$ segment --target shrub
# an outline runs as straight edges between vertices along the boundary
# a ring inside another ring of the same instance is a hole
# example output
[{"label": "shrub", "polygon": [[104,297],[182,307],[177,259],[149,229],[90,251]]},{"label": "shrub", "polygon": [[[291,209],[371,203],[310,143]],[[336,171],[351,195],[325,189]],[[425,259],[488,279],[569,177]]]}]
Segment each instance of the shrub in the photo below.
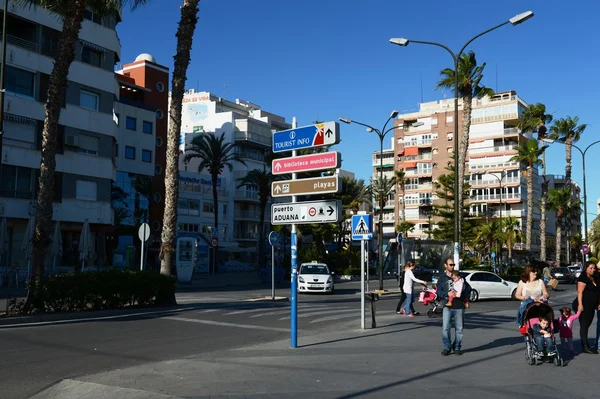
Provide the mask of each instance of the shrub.
[{"label": "shrub", "polygon": [[132,306],[157,306],[169,304],[174,296],[175,290],[175,278],[171,276],[165,276],[153,271],[121,271],[116,269],[100,271],[78,272],[71,275],[66,275],[44,278],[41,283],[41,294],[47,310],[51,312],[79,311],[122,308]]}]

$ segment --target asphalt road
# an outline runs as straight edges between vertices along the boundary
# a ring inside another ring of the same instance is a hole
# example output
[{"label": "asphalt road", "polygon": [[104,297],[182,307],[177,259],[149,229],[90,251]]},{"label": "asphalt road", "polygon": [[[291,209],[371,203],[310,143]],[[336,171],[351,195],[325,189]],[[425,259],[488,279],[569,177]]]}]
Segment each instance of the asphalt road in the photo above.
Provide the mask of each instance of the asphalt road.
[{"label": "asphalt road", "polygon": [[[143,314],[115,315],[102,318],[95,314],[89,314],[96,319],[7,326],[0,326],[0,398],[27,398],[62,379],[79,377],[152,362],[220,352],[238,347],[270,342],[289,338],[289,303],[282,301],[246,301],[245,299],[270,295],[270,290],[245,290],[178,294],[179,310],[167,312],[163,311]],[[359,284],[350,282],[336,285],[336,295],[300,295],[298,309],[299,342],[305,336],[319,332],[330,331],[353,324],[360,327],[360,307]],[[490,311],[517,309],[517,302],[507,301],[483,301],[473,304],[471,310],[481,314]],[[377,314],[389,315],[394,312],[398,296],[386,296],[377,302]],[[574,296],[574,286],[560,286],[566,290],[553,293],[552,302],[559,307],[570,302]],[[287,290],[278,290],[277,295],[288,295]],[[396,281],[387,281],[386,287],[393,287]],[[422,305],[416,303],[417,310],[424,311]]]}]

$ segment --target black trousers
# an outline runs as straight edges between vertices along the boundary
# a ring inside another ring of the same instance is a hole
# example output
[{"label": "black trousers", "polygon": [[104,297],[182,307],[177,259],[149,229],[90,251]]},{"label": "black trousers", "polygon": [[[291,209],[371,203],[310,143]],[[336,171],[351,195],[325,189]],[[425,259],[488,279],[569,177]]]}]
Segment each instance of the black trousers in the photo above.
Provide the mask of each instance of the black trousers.
[{"label": "black trousers", "polygon": [[[401,296],[396,308],[396,312],[399,312],[403,304],[407,297],[405,293],[403,291],[401,295]],[[415,299],[414,294],[410,306],[411,314],[414,314],[415,312],[414,308],[413,303]]]},{"label": "black trousers", "polygon": [[584,304],[584,311],[580,314],[579,318],[580,326],[580,336],[582,344],[582,347],[586,348],[590,348],[588,340],[588,331],[593,321],[596,310],[592,305],[588,305]]}]

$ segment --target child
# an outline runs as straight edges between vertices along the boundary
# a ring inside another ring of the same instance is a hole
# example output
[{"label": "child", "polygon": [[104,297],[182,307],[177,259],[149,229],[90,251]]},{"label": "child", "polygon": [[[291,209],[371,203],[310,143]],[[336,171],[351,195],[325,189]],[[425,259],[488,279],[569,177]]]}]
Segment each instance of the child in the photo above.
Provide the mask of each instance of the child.
[{"label": "child", "polygon": [[[456,270],[451,273],[451,277],[453,281],[453,285],[449,292],[454,292],[456,297],[460,298],[464,287],[464,280],[461,275],[459,271]],[[448,301],[446,304],[447,307],[451,307],[454,299],[453,297],[449,297]],[[467,300],[464,300],[465,308],[469,308],[469,304]]]},{"label": "child", "polygon": [[552,334],[550,330],[550,323],[547,317],[539,317],[539,323],[534,324],[532,328],[538,351],[537,355],[541,358],[544,354],[544,345],[548,356],[552,356],[556,354],[556,349],[554,343],[552,339]]},{"label": "child", "polygon": [[564,348],[564,352],[566,353],[567,346],[565,346],[565,342],[567,343],[570,353],[574,356],[573,342],[572,340],[573,336],[572,329],[574,321],[580,316],[580,311],[572,315],[572,311],[569,307],[565,307],[560,310],[562,315],[558,318],[558,322],[560,327],[559,334],[561,342],[561,348]]}]

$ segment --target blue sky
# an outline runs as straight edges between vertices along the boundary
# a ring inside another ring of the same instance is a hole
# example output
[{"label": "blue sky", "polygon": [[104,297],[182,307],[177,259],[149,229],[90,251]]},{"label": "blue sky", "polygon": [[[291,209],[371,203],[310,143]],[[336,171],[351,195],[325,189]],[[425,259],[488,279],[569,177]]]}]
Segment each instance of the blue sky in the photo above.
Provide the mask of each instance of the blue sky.
[{"label": "blue sky", "polygon": [[[535,18],[515,27],[508,25],[476,40],[469,48],[476,52],[478,61],[487,63],[484,82],[497,91],[514,90],[528,103],[544,102],[557,119],[566,115],[577,116],[589,126],[578,145],[584,147],[600,138],[600,79],[598,73],[600,62],[600,22],[600,2],[588,0],[557,1],[529,0],[483,1],[479,0],[415,1],[369,0],[305,0],[300,2],[276,0],[202,0],[188,77],[188,87],[208,91],[231,100],[239,98],[258,104],[266,110],[284,116],[289,122],[295,115],[301,127],[315,120],[331,121],[343,116],[380,127],[394,108],[404,113],[416,110],[420,101],[433,101],[444,97],[444,93],[434,90],[441,70],[452,65],[450,55],[436,47],[413,44],[406,47],[394,46],[387,41],[392,37],[442,42],[456,51],[472,36],[527,10],[535,11]],[[161,63],[172,69],[180,0],[151,0],[148,5],[133,12],[126,11],[118,30],[122,45],[122,62],[127,63],[143,52],[151,53]],[[371,174],[371,155],[379,146],[378,137],[369,134],[359,125],[342,125],[340,150],[343,155],[343,168],[355,172],[359,178],[367,179]],[[587,153],[589,223],[596,214],[596,199],[600,197],[597,175],[596,154],[600,154],[600,143]],[[564,174],[564,146],[555,143],[548,151],[548,173]],[[573,179],[582,184],[582,172],[580,155],[573,151]]]}]

